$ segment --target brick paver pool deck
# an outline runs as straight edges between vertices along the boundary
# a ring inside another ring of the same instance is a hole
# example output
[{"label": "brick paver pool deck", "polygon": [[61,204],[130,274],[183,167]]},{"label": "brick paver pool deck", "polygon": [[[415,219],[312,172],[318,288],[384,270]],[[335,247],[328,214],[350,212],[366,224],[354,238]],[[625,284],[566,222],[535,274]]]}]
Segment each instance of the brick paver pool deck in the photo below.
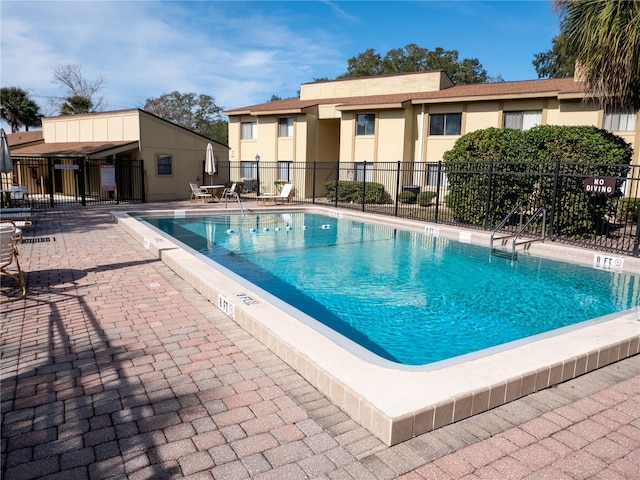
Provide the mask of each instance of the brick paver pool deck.
[{"label": "brick paver pool deck", "polygon": [[[38,209],[26,243],[20,246],[20,259],[27,276],[29,298],[1,306],[1,376],[2,478],[8,480],[48,479],[155,479],[182,478],[205,479],[459,479],[640,479],[640,355],[389,448],[342,412],[271,351],[240,328],[109,219],[113,207]],[[169,208],[186,208],[189,202],[175,202]]]}]

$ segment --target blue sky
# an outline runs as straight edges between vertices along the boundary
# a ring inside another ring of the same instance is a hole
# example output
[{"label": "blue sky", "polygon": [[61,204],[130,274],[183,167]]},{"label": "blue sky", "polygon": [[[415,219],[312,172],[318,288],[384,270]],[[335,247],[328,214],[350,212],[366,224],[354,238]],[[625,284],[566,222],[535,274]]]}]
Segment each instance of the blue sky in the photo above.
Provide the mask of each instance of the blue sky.
[{"label": "blue sky", "polygon": [[216,104],[228,109],[268,101],[273,93],[284,98],[296,95],[300,84],[322,77],[333,78],[346,71],[348,59],[372,47],[383,56],[388,50],[414,43],[429,49],[459,50],[460,58],[477,58],[491,76],[501,75],[504,80],[535,79],[536,75],[532,62],[534,54],[550,49],[553,36],[557,34],[559,21],[549,0],[527,1],[278,1],[54,1],[2,0],[0,4],[0,85],[27,89],[46,115],[55,115],[48,104],[48,98],[64,96],[64,90],[52,82],[54,66],[64,64],[79,64],[86,79],[104,78],[106,83],[102,93],[106,110],[142,107],[146,100],[173,91],[203,93],[214,97]]}]

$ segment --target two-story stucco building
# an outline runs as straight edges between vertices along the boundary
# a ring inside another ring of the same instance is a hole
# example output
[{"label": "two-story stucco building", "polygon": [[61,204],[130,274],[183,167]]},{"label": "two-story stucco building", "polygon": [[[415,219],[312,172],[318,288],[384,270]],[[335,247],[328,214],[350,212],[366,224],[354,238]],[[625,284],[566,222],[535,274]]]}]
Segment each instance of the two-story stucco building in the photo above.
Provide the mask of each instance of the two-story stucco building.
[{"label": "two-story stucco building", "polygon": [[[298,196],[309,196],[310,182],[304,170],[291,166],[316,162],[337,162],[355,171],[356,179],[375,180],[376,162],[401,162],[419,167],[427,163],[442,160],[444,152],[451,149],[457,139],[469,132],[490,127],[527,129],[538,124],[571,125],[592,125],[612,131],[635,146],[632,164],[640,164],[640,130],[637,125],[638,111],[604,111],[587,99],[583,85],[572,78],[490,83],[455,86],[444,71],[426,72],[314,82],[301,85],[299,98],[286,99],[228,110],[230,162],[239,162],[238,172],[231,172],[231,178],[251,177],[257,154],[262,161],[277,162],[277,178],[268,180],[286,180],[295,182]],[[426,185],[426,169],[416,167],[417,177],[411,181],[418,185]]]}]

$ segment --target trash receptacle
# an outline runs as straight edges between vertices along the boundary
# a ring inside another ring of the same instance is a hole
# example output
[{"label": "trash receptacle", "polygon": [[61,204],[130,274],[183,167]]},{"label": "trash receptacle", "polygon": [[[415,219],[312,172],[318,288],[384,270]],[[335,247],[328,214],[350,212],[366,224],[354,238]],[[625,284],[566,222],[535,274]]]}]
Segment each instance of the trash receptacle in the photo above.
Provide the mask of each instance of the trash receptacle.
[{"label": "trash receptacle", "polygon": [[404,185],[403,187],[403,191],[408,191],[413,193],[417,196],[420,192],[420,186],[416,185]]}]

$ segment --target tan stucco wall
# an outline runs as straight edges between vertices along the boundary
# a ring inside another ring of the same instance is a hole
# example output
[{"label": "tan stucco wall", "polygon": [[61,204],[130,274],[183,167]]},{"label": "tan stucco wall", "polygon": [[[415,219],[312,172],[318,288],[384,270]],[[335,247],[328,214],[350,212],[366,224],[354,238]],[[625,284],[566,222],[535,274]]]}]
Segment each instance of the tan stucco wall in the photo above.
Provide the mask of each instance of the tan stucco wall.
[{"label": "tan stucco wall", "polygon": [[122,141],[137,141],[140,137],[138,114],[138,110],[128,110],[130,111],[108,112],[97,114],[62,116],[42,119],[43,129],[43,135],[45,143],[75,142]]},{"label": "tan stucco wall", "polygon": [[453,85],[444,72],[435,71],[393,76],[355,78],[336,81],[311,83],[301,85],[300,100],[354,97],[389,94],[394,93],[406,93],[436,91]]},{"label": "tan stucco wall", "polygon": [[[141,157],[144,161],[145,175],[145,182],[148,201],[172,200],[190,198],[189,182],[193,182],[201,184],[221,184],[226,181],[219,173],[211,177],[205,174],[203,179],[202,172],[208,143],[212,144],[217,162],[228,162],[228,152],[226,148],[185,129],[178,128],[153,116],[142,114],[140,118],[140,143]],[[167,154],[172,155],[172,175],[157,175],[157,154]]]}]

